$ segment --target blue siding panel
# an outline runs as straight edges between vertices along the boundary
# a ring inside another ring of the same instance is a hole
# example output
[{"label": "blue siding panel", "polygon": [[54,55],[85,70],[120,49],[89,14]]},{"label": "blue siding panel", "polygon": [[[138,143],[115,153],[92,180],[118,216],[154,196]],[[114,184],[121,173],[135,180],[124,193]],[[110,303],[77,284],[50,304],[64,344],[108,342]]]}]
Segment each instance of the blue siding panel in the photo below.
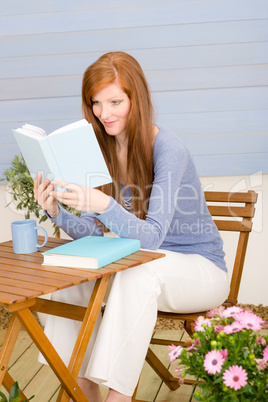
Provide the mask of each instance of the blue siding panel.
[{"label": "blue siding panel", "polygon": [[[153,92],[163,91],[163,92],[180,90],[214,89],[250,87],[264,86],[268,86],[268,64],[261,64],[257,65],[249,65],[243,66],[195,68],[188,69],[158,70],[145,71],[146,76],[150,87]],[[70,96],[79,96],[81,92],[81,87],[82,75],[65,75],[63,76],[53,76],[18,78],[12,78],[0,80],[1,96],[2,100],[43,98]],[[65,83],[68,82],[68,87]]]},{"label": "blue siding panel", "polygon": [[88,0],[54,0],[40,1],[0,0],[1,13],[0,26],[0,177],[18,150],[10,129],[27,122],[41,126],[49,132],[82,117],[80,92],[82,75],[86,67],[106,51],[123,50],[135,56],[145,71],[151,89],[156,111],[156,123],[174,131],[190,149],[196,162],[198,173],[203,176],[218,175],[252,174],[258,171],[268,174],[268,4],[267,0],[180,0],[128,0],[100,0],[92,5]]},{"label": "blue siding panel", "polygon": [[91,30],[70,32],[44,33],[36,35],[32,34],[14,35],[0,37],[1,57],[7,57],[30,56],[88,52],[105,52],[112,49],[128,51],[130,49],[149,49],[154,48],[169,47],[210,45],[234,43],[259,42],[268,41],[268,25],[266,20],[259,19],[255,20],[213,22],[205,23],[151,26],[121,28],[100,30]]},{"label": "blue siding panel", "polygon": [[36,13],[37,14],[9,15],[0,17],[0,35],[5,36],[24,34],[36,34],[46,32],[60,32],[79,31],[93,29],[110,29],[143,26],[154,26],[170,24],[187,23],[191,24],[210,21],[227,21],[259,19],[263,19],[268,17],[268,12],[266,0],[232,0],[234,1],[218,0],[190,1],[183,1],[172,3],[156,4],[148,5],[145,3],[141,5],[136,5],[134,1],[130,5],[119,7],[114,7],[98,8],[90,7],[80,10],[77,1],[75,5],[76,9],[64,11],[64,5],[61,11],[56,12]]},{"label": "blue siding panel", "polygon": [[[268,64],[268,40],[267,42],[231,44],[177,47],[173,48],[166,47],[162,48],[142,49],[135,50],[127,49],[127,53],[131,54],[138,60],[145,72],[149,70],[164,70],[218,67],[229,66],[238,66]],[[88,53],[84,53],[57,55],[50,55],[26,57],[10,57],[1,59],[0,75],[0,79],[27,77],[60,76],[63,75],[82,75],[87,67],[103,54],[103,52],[92,52]]]}]

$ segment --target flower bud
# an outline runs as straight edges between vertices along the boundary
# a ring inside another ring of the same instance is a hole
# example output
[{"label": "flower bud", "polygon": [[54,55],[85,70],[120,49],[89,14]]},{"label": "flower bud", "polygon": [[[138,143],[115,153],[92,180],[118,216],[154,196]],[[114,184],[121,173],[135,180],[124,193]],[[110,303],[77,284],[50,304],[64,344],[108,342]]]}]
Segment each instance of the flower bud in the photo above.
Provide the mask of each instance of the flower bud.
[{"label": "flower bud", "polygon": [[212,348],[216,348],[218,343],[217,342],[216,340],[212,340],[211,343]]}]

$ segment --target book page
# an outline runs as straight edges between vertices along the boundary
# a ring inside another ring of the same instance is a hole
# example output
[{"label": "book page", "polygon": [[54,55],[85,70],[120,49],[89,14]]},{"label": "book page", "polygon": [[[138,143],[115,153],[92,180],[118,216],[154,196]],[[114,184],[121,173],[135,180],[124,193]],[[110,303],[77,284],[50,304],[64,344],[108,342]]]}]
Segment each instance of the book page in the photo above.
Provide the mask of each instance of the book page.
[{"label": "book page", "polygon": [[50,136],[58,134],[62,132],[65,132],[76,129],[76,128],[88,125],[89,123],[84,119],[77,121],[73,123],[69,124],[54,131],[49,134]]},{"label": "book page", "polygon": [[25,124],[22,126],[22,130],[23,129],[29,132],[35,133],[40,136],[45,137],[47,135],[44,129],[40,128],[40,127],[29,124]]},{"label": "book page", "polygon": [[20,128],[17,129],[13,131],[15,131],[24,135],[25,136],[39,140],[43,139],[44,137],[43,135],[39,135],[41,134],[34,131],[31,131]]}]

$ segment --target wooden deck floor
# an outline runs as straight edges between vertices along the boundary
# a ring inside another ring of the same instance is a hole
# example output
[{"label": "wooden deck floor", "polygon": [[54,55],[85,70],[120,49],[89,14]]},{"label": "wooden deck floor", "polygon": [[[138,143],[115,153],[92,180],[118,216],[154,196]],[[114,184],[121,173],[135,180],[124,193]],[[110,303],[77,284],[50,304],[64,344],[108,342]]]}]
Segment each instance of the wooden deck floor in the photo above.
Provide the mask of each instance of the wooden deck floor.
[{"label": "wooden deck floor", "polygon": [[[38,350],[29,337],[26,331],[21,330],[18,340],[9,365],[9,371],[12,377],[19,382],[20,387],[28,397],[35,395],[34,402],[55,402],[57,397],[59,382],[52,371],[48,366],[40,364],[37,359],[38,355]],[[157,375],[153,371],[145,361],[138,389],[137,399],[153,402],[173,402],[177,401],[184,402],[188,402],[193,401],[192,397],[193,387],[185,385],[174,391],[170,391],[165,384],[163,384]],[[161,331],[159,330],[155,333],[163,335],[168,339],[179,339],[184,336],[184,332],[179,330],[169,330]],[[153,348],[155,353],[157,353],[168,366],[169,360],[167,353],[167,347],[154,345]],[[1,345],[6,331],[0,330],[0,343]],[[101,391],[104,399],[107,394],[107,390],[103,388]],[[0,388],[3,393],[7,394],[3,387]],[[177,365],[175,361],[174,367]]]}]

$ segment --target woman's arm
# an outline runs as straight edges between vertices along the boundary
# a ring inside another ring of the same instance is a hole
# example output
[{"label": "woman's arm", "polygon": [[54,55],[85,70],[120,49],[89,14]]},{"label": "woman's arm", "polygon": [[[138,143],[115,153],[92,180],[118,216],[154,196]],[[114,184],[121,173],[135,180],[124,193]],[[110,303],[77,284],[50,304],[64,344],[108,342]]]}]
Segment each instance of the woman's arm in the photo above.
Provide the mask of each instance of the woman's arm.
[{"label": "woman's arm", "polygon": [[95,218],[95,214],[91,213],[81,212],[81,218],[65,210],[63,207],[59,206],[59,215],[55,218],[51,218],[47,212],[48,217],[67,234],[74,239],[77,239],[86,236],[103,236],[102,226],[97,224]]},{"label": "woman's arm", "polygon": [[62,182],[52,182],[56,186],[61,186],[71,191],[67,192],[51,192],[50,194],[58,200],[71,207],[81,210],[85,210],[95,212],[98,219],[109,229],[121,237],[140,239],[142,248],[155,249],[159,248],[164,240],[173,218],[177,202],[180,183],[186,168],[189,154],[185,147],[180,143],[176,137],[172,137],[162,142],[154,153],[154,180],[151,193],[148,212],[145,220],[141,220],[133,214],[128,212],[113,199],[100,191],[95,189],[91,189]]},{"label": "woman's arm", "polygon": [[154,155],[154,180],[150,197],[148,213],[145,220],[141,220],[131,213],[127,211],[112,198],[106,211],[97,217],[104,225],[121,237],[140,239],[141,243],[141,247],[149,249],[158,249],[164,240],[173,218],[179,195],[180,184],[187,165],[189,154],[183,145],[175,139],[162,144],[157,150]]},{"label": "woman's arm", "polygon": [[75,239],[89,235],[102,236],[103,234],[101,226],[97,224],[96,225],[95,214],[91,214],[83,212],[81,214],[81,218],[78,217],[68,212],[59,205],[56,200],[51,193],[54,187],[47,178],[42,183],[41,181],[42,177],[39,173],[34,180],[34,196],[38,203],[44,210],[47,215],[55,224],[61,228],[71,237]]}]

